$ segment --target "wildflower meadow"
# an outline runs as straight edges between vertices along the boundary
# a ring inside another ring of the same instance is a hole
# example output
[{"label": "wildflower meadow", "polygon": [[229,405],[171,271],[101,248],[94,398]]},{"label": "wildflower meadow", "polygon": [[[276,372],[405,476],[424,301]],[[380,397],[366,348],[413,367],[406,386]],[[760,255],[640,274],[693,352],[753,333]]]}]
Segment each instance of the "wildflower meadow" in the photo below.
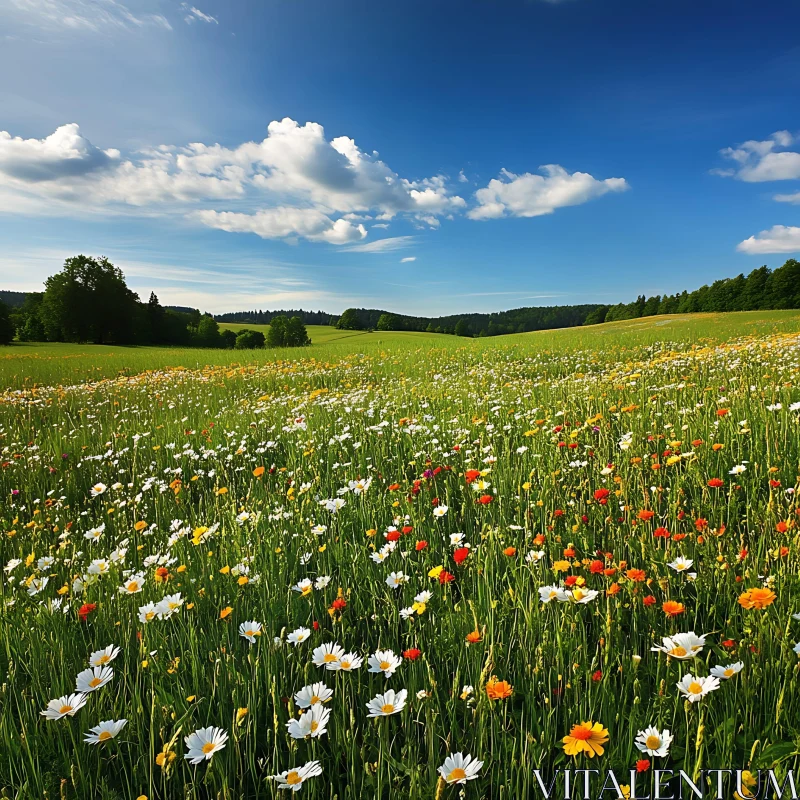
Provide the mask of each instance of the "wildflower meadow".
[{"label": "wildflower meadow", "polygon": [[295,354],[272,353],[236,363],[230,351],[201,366],[163,348],[109,351],[3,348],[0,406],[0,621],[0,795],[7,798],[266,798],[298,795],[313,798],[525,798],[541,792],[534,770],[609,769],[646,778],[657,769],[680,770],[700,782],[706,768],[796,770],[800,753],[800,504],[800,316],[775,313],[656,325],[598,326],[590,334],[528,335],[464,341],[449,337],[355,337]]}]

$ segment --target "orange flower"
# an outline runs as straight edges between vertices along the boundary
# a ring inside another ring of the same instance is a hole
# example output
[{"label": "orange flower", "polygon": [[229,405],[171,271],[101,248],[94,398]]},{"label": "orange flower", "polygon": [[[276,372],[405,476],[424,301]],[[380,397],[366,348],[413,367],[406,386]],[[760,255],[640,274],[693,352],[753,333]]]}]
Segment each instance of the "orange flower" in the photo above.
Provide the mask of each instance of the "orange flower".
[{"label": "orange flower", "polygon": [[763,609],[771,605],[776,598],[776,594],[770,589],[766,588],[756,588],[745,591],[738,599],[739,604],[746,609]]},{"label": "orange flower", "polygon": [[639,511],[637,515],[637,519],[644,521],[649,521],[656,514],[652,510],[648,510],[644,509]]},{"label": "orange flower", "polygon": [[620,592],[621,588],[618,583],[614,582],[610,586],[607,591],[607,595],[615,595]]},{"label": "orange flower", "polygon": [[646,578],[646,574],[644,570],[632,568],[625,573],[627,578],[635,582],[643,582]]},{"label": "orange flower", "polygon": [[263,475],[265,471],[265,467],[263,466],[257,466],[253,471],[253,476],[257,478],[262,476]]},{"label": "orange flower", "polygon": [[141,520],[135,523],[134,527],[135,531],[139,532],[143,530],[147,527],[147,522],[145,521]]},{"label": "orange flower", "polygon": [[604,745],[608,742],[609,736],[608,730],[604,728],[602,724],[589,721],[573,725],[569,734],[562,739],[565,754],[569,756],[576,756],[583,752],[590,758],[603,755],[604,751]]},{"label": "orange flower", "polygon": [[490,700],[500,700],[505,699],[511,696],[513,692],[512,686],[506,681],[498,681],[496,676],[492,676],[486,685],[486,692]]},{"label": "orange flower", "polygon": [[233,612],[233,608],[229,606],[224,608],[220,611],[220,613],[219,618],[224,620],[225,619]]},{"label": "orange flower", "polygon": [[672,617],[678,616],[684,612],[685,608],[682,603],[675,601],[667,601],[662,604],[662,609],[667,616]]},{"label": "orange flower", "polygon": [[481,634],[476,630],[467,634],[466,639],[467,642],[473,644],[479,642],[481,639]]},{"label": "orange flower", "polygon": [[503,550],[504,555],[511,557],[515,556],[517,551],[515,547],[511,546],[509,546]]}]

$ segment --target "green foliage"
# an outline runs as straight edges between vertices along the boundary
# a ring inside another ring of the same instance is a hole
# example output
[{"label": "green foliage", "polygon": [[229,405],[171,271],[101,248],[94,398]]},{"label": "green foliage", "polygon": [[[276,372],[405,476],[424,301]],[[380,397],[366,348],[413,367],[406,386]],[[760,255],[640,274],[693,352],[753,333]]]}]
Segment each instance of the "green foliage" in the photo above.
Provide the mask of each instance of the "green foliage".
[{"label": "green foliage", "polygon": [[606,321],[606,317],[609,310],[609,306],[600,306],[589,313],[583,324],[588,325],[602,324]]},{"label": "green foliage", "polygon": [[265,344],[265,339],[264,334],[259,331],[244,329],[239,332],[235,337],[235,349],[240,350],[246,350],[259,348],[263,348]]},{"label": "green foliage", "polygon": [[357,309],[353,308],[350,308],[345,310],[339,319],[336,326],[338,329],[347,330],[363,330],[365,326],[360,317]]},{"label": "green foliage", "polygon": [[0,302],[0,344],[8,344],[14,338],[15,332],[15,328],[10,317],[10,311],[8,307],[5,303]]},{"label": "green foliage", "polygon": [[288,320],[283,314],[272,319],[269,328],[266,342],[269,347],[298,347],[305,346],[311,343],[305,326],[300,317],[295,316]]},{"label": "green foliage", "polygon": [[46,279],[40,314],[47,338],[52,341],[107,343],[130,343],[135,340],[134,319],[138,296],[127,287],[122,272],[105,257],[95,258],[80,255],[66,260],[62,271]]},{"label": "green foliage", "polygon": [[280,315],[272,319],[267,336],[267,345],[272,348],[281,347],[286,346],[288,320],[284,315]]}]

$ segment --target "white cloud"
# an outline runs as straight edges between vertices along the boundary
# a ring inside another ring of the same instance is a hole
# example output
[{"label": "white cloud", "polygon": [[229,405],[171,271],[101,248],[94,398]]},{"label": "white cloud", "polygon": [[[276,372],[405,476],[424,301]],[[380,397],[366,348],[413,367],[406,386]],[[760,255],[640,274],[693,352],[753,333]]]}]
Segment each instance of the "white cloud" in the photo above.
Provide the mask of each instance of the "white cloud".
[{"label": "white cloud", "polygon": [[749,237],[737,246],[738,251],[750,254],[789,253],[800,252],[800,227],[776,225],[770,229],[762,231],[757,235]]},{"label": "white cloud", "polygon": [[0,131],[0,171],[10,177],[29,182],[54,181],[61,178],[80,177],[93,171],[105,169],[118,162],[120,154],[117,150],[102,151],[81,135],[77,124],[72,123],[61,127],[43,140],[14,137],[4,131]]},{"label": "white cloud", "polygon": [[199,20],[208,23],[219,24],[217,19],[214,17],[206,14],[197,8],[185,2],[181,3],[181,8],[185,13],[184,19],[187,25]]},{"label": "white cloud", "polygon": [[407,257],[401,258],[400,263],[408,263],[416,261],[416,257],[411,256],[413,257]]},{"label": "white cloud", "polygon": [[326,140],[323,127],[315,123],[300,124],[288,118],[270,123],[265,139],[228,148],[217,144],[191,143],[182,147],[160,145],[123,158],[117,150],[97,148],[81,133],[77,124],[65,125],[43,139],[22,139],[0,131],[0,210],[48,215],[113,214],[181,214],[223,230],[248,231],[270,238],[297,236],[337,244],[357,242],[368,234],[359,220],[381,220],[381,225],[402,214],[421,224],[438,227],[440,215],[448,216],[467,207],[464,199],[451,193],[443,176],[435,176],[417,181],[401,178],[374,154],[362,152],[351,138],[342,137]]},{"label": "white cloud", "polygon": [[198,142],[179,147],[160,145],[124,156],[116,149],[96,147],[73,122],[40,139],[24,139],[0,131],[0,212],[45,216],[121,215],[180,216],[226,232],[252,232],[264,238],[287,239],[301,238],[342,246],[354,252],[388,252],[408,245],[414,237],[400,236],[359,244],[367,235],[367,227],[384,228],[399,215],[418,228],[439,228],[441,221],[463,213],[474,220],[506,216],[530,217],[552,213],[556,208],[583,203],[607,193],[629,188],[624,178],[597,179],[584,172],[569,173],[557,164],[542,167],[543,175],[515,175],[507,171],[474,194],[478,205],[469,210],[465,199],[454,193],[443,175],[411,180],[398,175],[374,152],[366,153],[349,137],[326,138],[323,126],[312,122],[302,125],[287,118],[269,123],[266,138],[229,147]]},{"label": "white cloud", "polygon": [[134,13],[124,4],[115,0],[0,0],[0,9],[5,9],[9,15],[35,25],[52,28],[99,33],[115,29],[131,29],[157,28],[171,30],[171,25],[163,15],[158,13]]},{"label": "white cloud", "polygon": [[362,223],[357,226],[344,219],[339,219],[334,222],[318,209],[304,209],[288,207],[279,207],[261,210],[253,214],[207,210],[198,211],[194,216],[208,227],[214,228],[230,232],[250,232],[266,239],[286,238],[298,236],[314,241],[324,241],[334,244],[343,244],[363,239],[368,234]]},{"label": "white cloud", "polygon": [[797,141],[789,131],[776,131],[766,141],[749,140],[734,148],[729,147],[720,151],[722,157],[736,164],[733,168],[711,170],[712,174],[725,177],[730,176],[746,182],[761,182],[783,180],[800,179],[800,152],[785,150]]},{"label": "white cloud", "polygon": [[598,180],[588,173],[576,172],[570,173],[561,166],[551,164],[540,167],[544,175],[525,174],[516,175],[505,170],[501,171],[502,179],[492,179],[487,186],[474,193],[479,205],[466,213],[472,219],[481,220],[508,216],[523,217],[534,217],[553,213],[558,208],[582,204],[592,199],[611,192],[625,191],[630,187],[624,178],[613,178]]},{"label": "white cloud", "polygon": [[778,202],[783,202],[793,204],[800,204],[800,192],[790,194],[778,194],[773,197],[774,200]]},{"label": "white cloud", "polygon": [[400,236],[398,237],[391,237],[373,241],[368,243],[354,245],[343,248],[347,251],[354,252],[364,252],[371,253],[395,251],[410,246],[414,243],[415,236]]}]

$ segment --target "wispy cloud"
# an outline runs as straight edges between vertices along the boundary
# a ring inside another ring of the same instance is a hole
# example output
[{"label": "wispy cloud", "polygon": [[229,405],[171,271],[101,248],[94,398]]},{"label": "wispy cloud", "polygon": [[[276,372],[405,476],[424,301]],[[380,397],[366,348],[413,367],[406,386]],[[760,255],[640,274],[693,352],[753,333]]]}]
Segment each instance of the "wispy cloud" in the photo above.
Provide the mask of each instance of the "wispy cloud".
[{"label": "wispy cloud", "polygon": [[115,0],[0,0],[0,9],[5,9],[7,13],[29,24],[42,27],[98,33],[115,29],[126,29],[131,30],[152,27],[171,30],[170,22],[161,13],[134,13],[124,4]]},{"label": "wispy cloud", "polygon": [[411,256],[409,257],[405,257],[400,259],[400,263],[408,263],[416,261],[416,256]]},{"label": "wispy cloud", "polygon": [[379,253],[395,251],[411,246],[416,240],[416,236],[407,235],[403,236],[385,238],[362,244],[347,246],[342,249],[348,252]]},{"label": "wispy cloud", "polygon": [[184,19],[187,24],[192,24],[193,22],[200,21],[211,24],[219,24],[216,18],[203,12],[197,8],[185,2],[181,4],[181,8],[185,15]]}]

